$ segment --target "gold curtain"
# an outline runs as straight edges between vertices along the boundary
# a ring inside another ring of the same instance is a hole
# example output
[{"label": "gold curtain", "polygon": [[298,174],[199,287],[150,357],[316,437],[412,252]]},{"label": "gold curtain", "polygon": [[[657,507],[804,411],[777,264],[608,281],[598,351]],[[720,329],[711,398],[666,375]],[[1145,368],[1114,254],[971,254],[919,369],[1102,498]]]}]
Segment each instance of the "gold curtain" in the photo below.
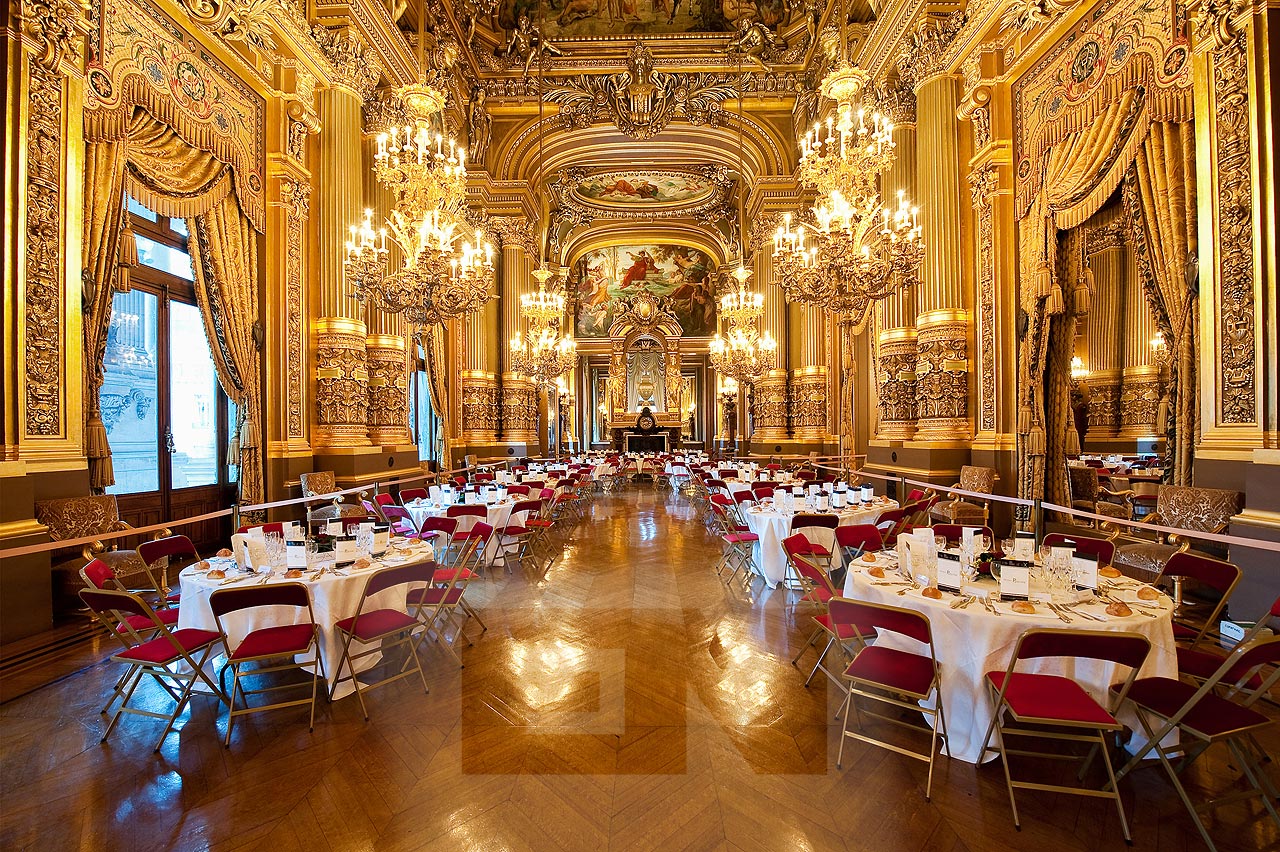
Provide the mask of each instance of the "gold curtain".
[{"label": "gold curtain", "polygon": [[1065,497],[1065,470],[1061,470],[1066,448],[1066,421],[1070,420],[1069,383],[1063,409],[1063,383],[1057,350],[1073,343],[1065,334],[1068,325],[1074,335],[1074,322],[1054,321],[1069,309],[1077,314],[1088,293],[1082,264],[1069,256],[1059,261],[1059,232],[1073,230],[1101,208],[1120,183],[1146,131],[1147,121],[1139,89],[1130,89],[1108,106],[1090,125],[1063,138],[1043,157],[1043,180],[1026,216],[1018,225],[1023,259],[1021,274],[1024,311],[1028,319],[1019,354],[1019,443],[1020,495],[1031,500],[1059,492]]},{"label": "gold curtain", "polygon": [[87,446],[92,487],[99,489],[114,482],[105,428],[100,428],[99,393],[103,380],[103,363],[114,285],[121,283],[111,265],[129,266],[134,247],[121,238],[126,193],[162,216],[187,219],[197,294],[221,387],[241,409],[241,443],[245,451],[241,457],[242,498],[253,503],[262,497],[262,469],[258,436],[260,432],[260,358],[252,339],[258,318],[256,238],[251,225],[241,214],[233,192],[232,169],[210,153],[193,147],[145,110],[137,107],[130,118],[124,139],[99,141],[86,145],[85,269],[93,276],[85,323]]},{"label": "gold curtain", "polygon": [[115,482],[110,447],[100,409],[100,392],[105,380],[103,363],[122,248],[121,234],[124,221],[123,188],[126,147],[119,141],[87,143],[85,156],[83,268],[85,272],[83,320],[85,419],[85,441],[90,487],[97,494]]},{"label": "gold curtain", "polygon": [[257,241],[252,224],[244,214],[233,196],[226,196],[206,213],[187,220],[190,234],[189,246],[196,285],[195,290],[220,382],[224,390],[238,407],[238,426],[240,453],[240,493],[242,503],[258,503],[263,499],[263,476],[260,440],[261,428],[260,354],[254,337],[258,333]]},{"label": "gold curtain", "polygon": [[446,380],[446,365],[444,341],[446,330],[443,324],[427,326],[422,332],[422,343],[429,388],[431,405],[437,419],[438,429],[436,440],[442,468],[448,469],[450,463],[448,437],[450,433],[449,422],[448,390]]},{"label": "gold curtain", "polygon": [[1174,397],[1174,437],[1169,452],[1173,460],[1173,484],[1190,485],[1192,477],[1192,457],[1199,426],[1196,369],[1199,348],[1197,330],[1198,299],[1193,282],[1188,282],[1188,267],[1197,252],[1194,128],[1190,123],[1161,122],[1154,124],[1127,177],[1126,200],[1133,225],[1147,292],[1167,319],[1171,360],[1171,386]]}]

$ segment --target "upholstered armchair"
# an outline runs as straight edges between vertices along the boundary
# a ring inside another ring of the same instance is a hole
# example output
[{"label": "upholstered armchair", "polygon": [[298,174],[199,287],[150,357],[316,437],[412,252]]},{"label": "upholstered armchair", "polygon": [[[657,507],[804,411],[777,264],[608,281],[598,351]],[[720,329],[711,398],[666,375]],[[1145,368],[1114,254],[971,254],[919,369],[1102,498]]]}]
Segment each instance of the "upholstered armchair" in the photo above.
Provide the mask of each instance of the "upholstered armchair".
[{"label": "upholstered armchair", "polygon": [[321,496],[332,493],[337,490],[336,479],[333,471],[322,471],[316,472],[304,473],[300,475],[300,482],[303,496]]},{"label": "upholstered armchair", "polygon": [[[985,500],[978,502],[970,498],[964,498],[950,491],[949,495],[952,499],[939,501],[930,512],[930,518],[936,522],[977,526],[985,526],[989,516],[989,501]],[[995,468],[965,465],[961,467],[959,482],[955,486],[956,490],[987,494],[993,493],[997,473]]]},{"label": "upholstered armchair", "polygon": [[[1101,485],[1097,468],[1091,467],[1068,465],[1067,470],[1067,482],[1070,504],[1072,508],[1123,520],[1131,520],[1133,513],[1133,490],[1113,491]],[[1084,525],[1093,526],[1093,521],[1086,521]]]},{"label": "upholstered armchair", "polygon": [[[1112,533],[1117,545],[1114,563],[1115,567],[1132,577],[1145,582],[1154,581],[1164,569],[1165,564],[1173,553],[1191,550],[1197,532],[1224,533],[1232,517],[1242,509],[1242,494],[1237,491],[1186,486],[1161,485],[1158,491],[1156,509],[1133,527],[1129,535],[1117,526]],[[1143,531],[1147,523],[1186,530],[1187,534],[1173,534],[1166,536],[1156,531]],[[1216,558],[1225,555],[1223,548],[1207,543],[1196,551]]]},{"label": "upholstered armchair", "polygon": [[[37,501],[35,509],[36,519],[47,527],[50,538],[55,541],[63,541],[124,531],[133,528],[119,517],[116,497],[112,495],[93,495]],[[149,586],[149,578],[145,565],[134,549],[118,549],[115,544],[93,541],[68,558],[65,551],[61,552],[62,560],[52,566],[55,602],[70,607],[78,607],[78,590],[85,587],[78,570],[96,557],[106,563],[123,583],[129,588]],[[55,550],[55,561],[60,552]]]}]

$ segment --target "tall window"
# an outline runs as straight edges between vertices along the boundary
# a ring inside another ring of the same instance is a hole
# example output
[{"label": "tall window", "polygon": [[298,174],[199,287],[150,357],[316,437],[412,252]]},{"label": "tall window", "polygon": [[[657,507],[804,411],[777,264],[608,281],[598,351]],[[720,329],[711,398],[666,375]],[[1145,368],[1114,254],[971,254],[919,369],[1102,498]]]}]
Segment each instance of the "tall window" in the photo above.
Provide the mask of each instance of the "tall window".
[{"label": "tall window", "polygon": [[159,216],[130,198],[128,210],[137,241],[139,264],[130,274],[131,290],[114,295],[104,362],[105,378],[100,400],[112,453],[116,481],[108,494],[159,494],[158,510],[167,512],[170,492],[225,484],[231,480],[225,450],[234,412],[219,387],[200,309],[195,303],[185,221]]},{"label": "tall window", "polygon": [[[432,406],[431,399],[430,384],[426,371],[419,369],[411,374],[412,385],[411,390],[412,399],[409,411],[410,429],[418,448],[418,453],[420,461],[438,461],[440,454],[438,433],[440,422]],[[414,358],[419,363],[420,359]]]}]

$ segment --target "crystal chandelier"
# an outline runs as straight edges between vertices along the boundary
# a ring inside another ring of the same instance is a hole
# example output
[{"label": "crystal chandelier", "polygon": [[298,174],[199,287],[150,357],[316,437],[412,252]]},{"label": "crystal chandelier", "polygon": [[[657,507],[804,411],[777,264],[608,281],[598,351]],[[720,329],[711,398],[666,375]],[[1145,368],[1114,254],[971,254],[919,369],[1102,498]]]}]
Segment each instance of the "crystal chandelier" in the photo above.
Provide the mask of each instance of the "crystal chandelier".
[{"label": "crystal chandelier", "polygon": [[809,225],[794,223],[789,213],[775,235],[773,257],[781,287],[791,301],[821,306],[857,331],[863,328],[873,303],[917,282],[924,255],[917,210],[899,191],[896,211],[881,206],[880,181],[894,160],[893,126],[885,117],[860,105],[859,99],[868,79],[867,73],[843,62],[820,83],[823,96],[836,102],[835,110],[811,129],[800,141],[801,159],[796,173],[803,184],[818,190],[818,199],[809,212]]},{"label": "crystal chandelier", "polygon": [[537,284],[536,292],[522,295],[520,313],[527,320],[528,329],[523,337],[517,336],[510,341],[510,361],[513,371],[528,377],[539,385],[552,386],[566,373],[572,370],[577,360],[576,343],[573,337],[558,333],[565,302],[563,295],[547,290],[547,283],[554,275],[543,263],[533,274]]},{"label": "crystal chandelier", "polygon": [[[431,130],[433,121],[446,104],[444,89],[422,79],[395,91],[408,123],[377,136],[373,170],[376,179],[392,191],[397,200],[383,227],[375,229],[372,211],[366,209],[363,221],[351,227],[343,270],[356,299],[390,313],[402,313],[416,331],[480,310],[488,300],[494,284],[493,250],[480,229],[474,230],[474,242],[465,221],[467,176],[463,151],[455,141]],[[400,253],[399,268],[389,267],[388,236]]]},{"label": "crystal chandelier", "polygon": [[720,313],[729,325],[724,335],[717,333],[709,344],[711,366],[720,374],[740,384],[750,384],[760,379],[774,366],[777,343],[768,331],[761,337],[756,324],[763,314],[763,295],[747,289],[746,283],[751,274],[741,263],[726,279],[737,284],[720,298]]}]

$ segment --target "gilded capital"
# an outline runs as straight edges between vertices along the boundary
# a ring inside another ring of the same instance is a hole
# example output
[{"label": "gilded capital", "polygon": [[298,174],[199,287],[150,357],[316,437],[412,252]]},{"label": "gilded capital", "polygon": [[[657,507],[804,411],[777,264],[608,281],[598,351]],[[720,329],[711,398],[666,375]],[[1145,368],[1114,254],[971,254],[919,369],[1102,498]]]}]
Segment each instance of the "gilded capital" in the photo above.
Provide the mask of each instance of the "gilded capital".
[{"label": "gilded capital", "polygon": [[946,72],[945,59],[946,50],[965,22],[964,11],[957,11],[944,16],[928,16],[923,19],[909,38],[906,47],[899,58],[898,65],[899,73],[906,84],[917,90],[928,79]]},{"label": "gilded capital", "polygon": [[78,39],[88,28],[87,16],[90,7],[88,0],[23,0],[20,6],[23,38],[32,46],[36,60],[41,66],[50,71],[57,69],[63,59],[78,55]]},{"label": "gilded capital", "polygon": [[331,29],[317,24],[312,30],[312,35],[319,47],[335,68],[333,83],[354,92],[362,102],[370,98],[381,74],[382,67],[374,51],[367,47],[359,35],[349,29]]},{"label": "gilded capital", "polygon": [[897,128],[914,127],[917,119],[917,104],[914,89],[899,77],[875,87],[872,96],[879,109]]}]

